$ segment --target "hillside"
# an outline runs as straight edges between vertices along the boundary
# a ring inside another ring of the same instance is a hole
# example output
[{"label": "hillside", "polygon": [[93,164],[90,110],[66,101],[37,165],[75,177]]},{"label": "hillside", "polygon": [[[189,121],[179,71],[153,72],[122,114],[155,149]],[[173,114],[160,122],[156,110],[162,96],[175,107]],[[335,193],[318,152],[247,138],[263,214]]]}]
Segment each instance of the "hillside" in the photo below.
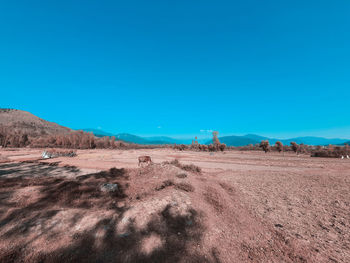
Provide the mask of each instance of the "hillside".
[{"label": "hillside", "polygon": [[14,131],[19,131],[27,134],[33,136],[41,135],[45,135],[60,134],[69,132],[71,129],[57,124],[57,123],[47,121],[36,116],[28,112],[20,110],[10,109],[0,109],[0,126],[5,126],[9,128]]}]

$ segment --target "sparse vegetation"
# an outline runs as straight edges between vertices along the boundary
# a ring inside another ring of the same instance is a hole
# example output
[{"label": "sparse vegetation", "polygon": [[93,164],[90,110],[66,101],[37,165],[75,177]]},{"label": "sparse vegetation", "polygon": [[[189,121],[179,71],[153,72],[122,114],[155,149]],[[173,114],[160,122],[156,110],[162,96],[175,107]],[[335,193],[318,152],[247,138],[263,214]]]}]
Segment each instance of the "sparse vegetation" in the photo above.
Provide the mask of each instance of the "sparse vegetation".
[{"label": "sparse vegetation", "polygon": [[[95,137],[93,133],[89,133],[82,131],[73,131],[69,133],[54,135],[29,136],[28,134],[17,131],[13,131],[9,128],[4,126],[0,126],[0,146],[4,148],[9,147],[17,148],[21,147],[42,148],[56,148],[79,149],[129,149],[154,148],[169,147],[166,145],[142,145],[127,143],[120,141],[116,141],[115,136],[109,137],[110,136],[100,137]],[[181,148],[182,149],[187,148],[184,144]]]},{"label": "sparse vegetation", "polygon": [[266,154],[268,152],[270,151],[270,145],[268,140],[263,140],[262,142],[261,140],[260,146]]},{"label": "sparse vegetation", "polygon": [[162,182],[162,184],[156,187],[155,190],[158,191],[162,190],[166,188],[174,185],[174,182],[171,180],[166,180]]},{"label": "sparse vegetation", "polygon": [[191,184],[187,183],[179,183],[175,185],[176,189],[182,190],[188,192],[194,192],[195,189],[194,188]]},{"label": "sparse vegetation", "polygon": [[278,152],[282,152],[283,150],[283,146],[282,142],[278,141],[275,143],[275,147]]},{"label": "sparse vegetation", "polygon": [[330,145],[327,147],[321,148],[321,147],[316,149],[316,151],[313,151],[311,154],[312,157],[316,157],[333,158],[341,158],[342,156],[345,157],[348,155],[350,155],[350,150],[348,146],[347,145],[343,146],[336,146]]},{"label": "sparse vegetation", "polygon": [[296,153],[300,152],[299,151],[299,145],[297,143],[293,142],[290,143],[292,150]]},{"label": "sparse vegetation", "polygon": [[10,147],[26,147],[30,142],[27,134],[19,132],[20,131],[13,131],[9,128],[8,127],[0,126],[0,146],[5,147],[3,148]]},{"label": "sparse vegetation", "polygon": [[200,173],[201,173],[201,168],[193,164],[181,164],[178,159],[174,159],[173,161],[168,162],[162,162],[165,164],[170,164],[175,166],[181,169],[189,172]]},{"label": "sparse vegetation", "polygon": [[178,174],[175,176],[182,179],[187,177],[187,174],[185,173],[181,173],[179,174]]}]

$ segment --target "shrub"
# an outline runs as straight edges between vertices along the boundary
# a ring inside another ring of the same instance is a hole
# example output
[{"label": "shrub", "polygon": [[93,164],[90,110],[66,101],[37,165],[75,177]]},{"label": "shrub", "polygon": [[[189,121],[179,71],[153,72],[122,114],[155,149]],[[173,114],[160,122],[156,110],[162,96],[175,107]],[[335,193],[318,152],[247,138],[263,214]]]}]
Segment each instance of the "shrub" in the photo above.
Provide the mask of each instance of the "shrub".
[{"label": "shrub", "polygon": [[226,144],[220,144],[219,147],[220,151],[224,151],[226,148]]},{"label": "shrub", "polygon": [[187,177],[187,174],[185,173],[180,173],[175,176],[182,179]]},{"label": "shrub", "polygon": [[344,146],[335,146],[337,147],[331,146],[333,147],[323,148],[325,149],[319,148],[317,148],[315,152],[314,150],[311,155],[311,157],[316,157],[333,158],[341,158],[339,157],[350,155],[350,151],[348,147]]},{"label": "shrub", "polygon": [[158,191],[162,190],[167,187],[175,185],[173,184],[175,183],[171,180],[166,180],[162,182],[162,184],[156,187],[155,190]]},{"label": "shrub", "polygon": [[175,185],[176,189],[178,189],[188,192],[194,192],[195,189],[194,188],[191,184],[185,183],[179,183]]},{"label": "shrub", "polygon": [[299,147],[297,143],[293,142],[290,143],[291,145],[292,150],[296,153],[298,153],[299,149]]},{"label": "shrub", "polygon": [[259,146],[263,149],[263,151],[266,153],[270,151],[270,147],[269,142],[268,140],[264,140],[262,141],[261,142]]},{"label": "shrub", "polygon": [[278,141],[275,143],[275,146],[278,152],[282,152],[283,150],[283,146],[282,142]]},{"label": "shrub", "polygon": [[170,164],[175,166],[183,170],[196,173],[201,173],[201,168],[193,164],[182,164],[177,160],[179,159],[174,159],[173,161],[167,162],[162,162],[165,164]]},{"label": "shrub", "polygon": [[302,153],[306,153],[307,151],[307,145],[306,145],[302,143],[302,144],[299,145],[299,152]]}]

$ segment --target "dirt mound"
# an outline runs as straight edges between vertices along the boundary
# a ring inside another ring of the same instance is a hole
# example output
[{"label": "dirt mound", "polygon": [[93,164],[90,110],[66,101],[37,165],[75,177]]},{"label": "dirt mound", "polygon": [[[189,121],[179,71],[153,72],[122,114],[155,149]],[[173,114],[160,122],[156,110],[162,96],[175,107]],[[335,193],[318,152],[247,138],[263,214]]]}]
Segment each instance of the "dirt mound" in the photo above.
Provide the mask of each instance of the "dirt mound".
[{"label": "dirt mound", "polygon": [[[168,165],[153,165],[147,168],[133,169],[120,169],[114,168],[107,171],[70,178],[41,177],[27,178],[20,177],[2,178],[0,186],[1,200],[0,229],[0,262],[7,262],[15,261],[34,262],[44,261],[49,262],[109,262],[115,259],[119,262],[208,262],[196,247],[203,232],[203,227],[199,219],[197,211],[193,209],[190,199],[186,192],[173,188],[162,191],[155,190],[155,186],[167,178],[179,179],[175,176],[182,170]],[[117,191],[105,192],[100,190],[100,186],[106,183],[118,185]],[[146,183],[150,175],[154,176],[152,183]],[[146,194],[139,198],[141,188]],[[49,167],[54,170],[60,167]]]},{"label": "dirt mound", "polygon": [[[241,200],[239,190],[210,176],[203,180],[204,174],[188,172],[184,173],[183,169],[173,165],[162,163],[140,168],[123,169],[113,168],[107,171],[70,177],[39,176],[35,177],[0,177],[0,238],[0,262],[7,262],[127,262],[232,262],[232,258],[237,262],[313,262],[312,254],[301,250],[298,242],[253,216]],[[38,173],[41,167],[49,167],[51,175],[68,168],[31,163],[32,172]],[[113,191],[100,191],[103,185],[118,185]]]},{"label": "dirt mound", "polygon": [[12,131],[19,131],[27,134],[32,136],[62,134],[67,133],[72,130],[68,128],[57,124],[56,123],[47,121],[36,116],[28,112],[20,110],[0,109],[0,126],[8,127]]}]

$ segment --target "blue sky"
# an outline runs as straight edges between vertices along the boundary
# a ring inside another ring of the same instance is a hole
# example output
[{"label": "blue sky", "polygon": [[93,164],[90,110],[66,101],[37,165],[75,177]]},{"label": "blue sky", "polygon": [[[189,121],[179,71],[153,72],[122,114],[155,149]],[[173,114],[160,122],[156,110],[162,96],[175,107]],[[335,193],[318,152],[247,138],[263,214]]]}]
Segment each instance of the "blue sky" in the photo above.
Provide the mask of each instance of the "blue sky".
[{"label": "blue sky", "polygon": [[330,137],[350,137],[350,16],[350,1],[336,1],[155,1],[14,1],[1,2],[0,18],[0,106],[25,110],[45,119],[73,128],[99,128],[111,132],[127,132],[141,135],[204,136],[207,130],[218,130],[221,135],[253,133],[264,135],[284,137],[311,135]]}]

